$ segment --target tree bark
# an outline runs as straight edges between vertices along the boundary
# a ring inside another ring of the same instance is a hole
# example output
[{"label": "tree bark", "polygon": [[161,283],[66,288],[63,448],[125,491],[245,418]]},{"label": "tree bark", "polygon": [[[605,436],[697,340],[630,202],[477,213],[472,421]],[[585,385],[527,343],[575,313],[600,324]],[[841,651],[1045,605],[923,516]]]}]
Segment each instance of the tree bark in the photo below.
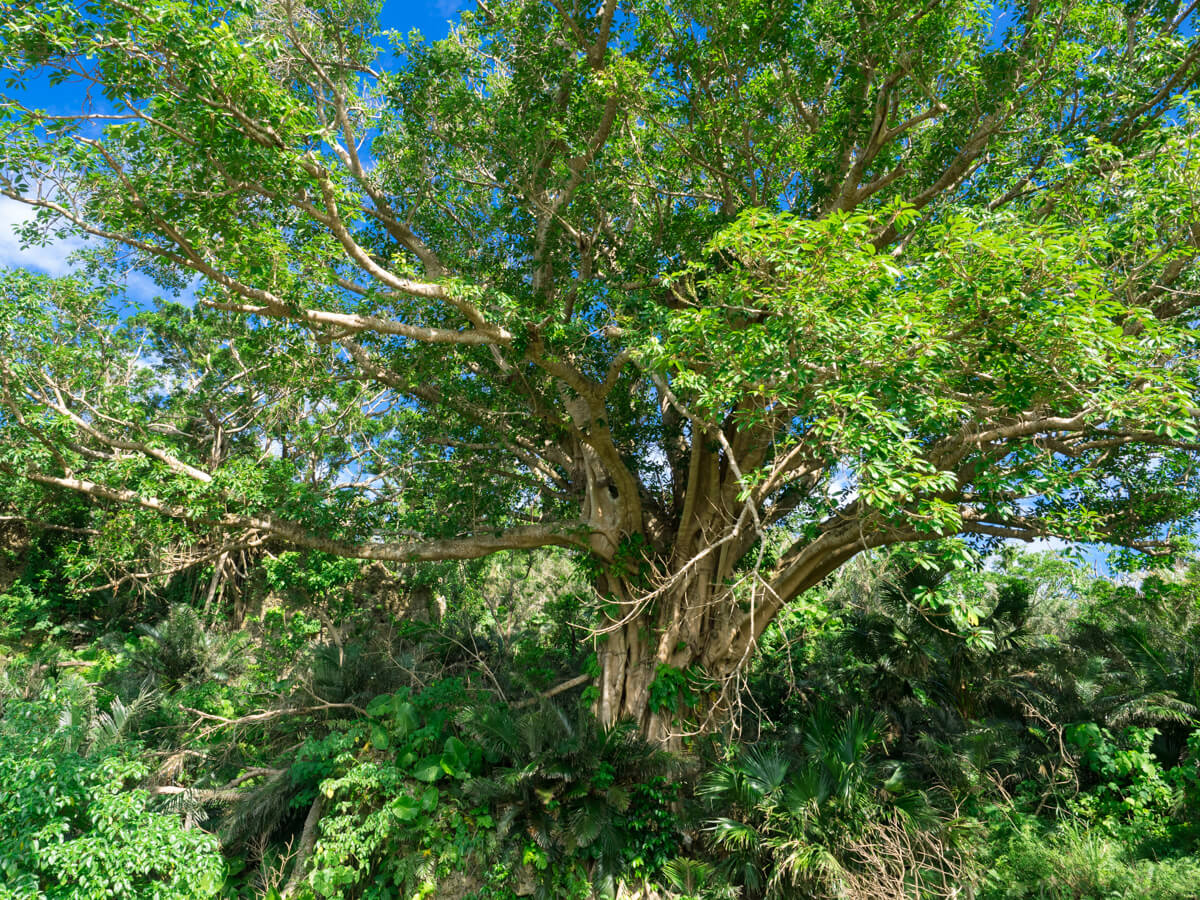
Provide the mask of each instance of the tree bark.
[{"label": "tree bark", "polygon": [[662,742],[667,738],[667,726],[658,711],[650,707],[650,688],[658,672],[653,655],[649,653],[645,636],[647,622],[638,617],[609,632],[600,651],[601,677],[597,712],[602,725],[611,726],[624,719],[629,719],[635,722],[643,736],[653,741]]},{"label": "tree bark", "polygon": [[[721,692],[696,694],[695,689],[704,687],[684,682],[696,675],[707,682],[723,685],[744,660],[734,657],[736,635],[732,623],[737,606],[728,591],[715,595],[710,579],[712,567],[701,567],[700,573],[678,574],[667,582],[675,584],[646,599],[651,590],[611,578],[601,584],[601,593],[625,612],[624,618],[613,620],[599,640],[600,675],[597,714],[602,723],[609,726],[626,719],[633,721],[645,739],[663,746],[677,746],[682,732],[717,725],[728,713],[721,700]],[[665,677],[673,681],[654,692],[655,681]]]},{"label": "tree bark", "polygon": [[325,796],[319,791],[305,819],[293,863],[292,871],[288,881],[281,892],[281,897],[289,898],[300,888],[307,874],[308,859],[314,849],[317,835],[316,830],[321,817],[324,812]]},{"label": "tree bark", "polygon": [[[626,719],[634,722],[645,739],[662,746],[675,747],[684,733],[715,729],[726,722],[737,704],[737,675],[752,658],[758,639],[787,602],[813,586],[857,551],[840,549],[817,554],[793,582],[788,596],[775,594],[767,579],[745,581],[741,589],[732,588],[730,574],[715,551],[688,569],[679,568],[657,589],[610,576],[600,579],[595,588],[618,610],[597,640],[600,671],[597,716],[606,727]],[[672,680],[655,691],[655,682],[662,677]]]}]

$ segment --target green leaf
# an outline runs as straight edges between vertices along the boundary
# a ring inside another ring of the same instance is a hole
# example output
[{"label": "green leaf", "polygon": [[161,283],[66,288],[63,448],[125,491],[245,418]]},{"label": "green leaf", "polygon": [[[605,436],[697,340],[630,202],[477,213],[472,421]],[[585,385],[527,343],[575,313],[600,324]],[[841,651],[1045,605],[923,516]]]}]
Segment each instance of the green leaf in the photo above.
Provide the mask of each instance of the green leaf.
[{"label": "green leaf", "polygon": [[387,750],[390,745],[390,737],[387,730],[381,724],[372,724],[371,729],[371,742],[374,748],[381,751]]},{"label": "green leaf", "polygon": [[439,779],[444,773],[441,758],[440,756],[428,756],[418,762],[413,769],[413,776],[420,781],[433,782]]}]

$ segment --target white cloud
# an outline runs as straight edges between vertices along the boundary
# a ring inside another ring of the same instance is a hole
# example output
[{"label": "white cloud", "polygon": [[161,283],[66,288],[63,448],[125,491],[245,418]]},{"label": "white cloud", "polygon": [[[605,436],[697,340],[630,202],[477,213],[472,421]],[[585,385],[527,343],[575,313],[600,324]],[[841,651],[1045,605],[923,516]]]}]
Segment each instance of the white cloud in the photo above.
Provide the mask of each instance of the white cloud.
[{"label": "white cloud", "polygon": [[46,246],[22,247],[21,242],[15,231],[17,227],[33,218],[34,210],[27,205],[6,197],[0,197],[0,266],[28,268],[54,276],[66,275],[72,267],[68,258],[71,253],[86,245],[82,238],[71,238],[52,242]]},{"label": "white cloud", "polygon": [[[95,240],[76,237],[56,240],[45,246],[23,247],[15,229],[33,218],[35,210],[27,205],[7,197],[0,197],[0,267],[25,268],[57,277],[64,276],[75,270],[71,254],[86,247],[95,245]],[[135,305],[148,304],[154,297],[170,295],[170,291],[158,287],[150,277],[138,271],[126,271],[123,279],[126,298]],[[200,280],[197,275],[174,299],[189,306],[193,305]]]}]

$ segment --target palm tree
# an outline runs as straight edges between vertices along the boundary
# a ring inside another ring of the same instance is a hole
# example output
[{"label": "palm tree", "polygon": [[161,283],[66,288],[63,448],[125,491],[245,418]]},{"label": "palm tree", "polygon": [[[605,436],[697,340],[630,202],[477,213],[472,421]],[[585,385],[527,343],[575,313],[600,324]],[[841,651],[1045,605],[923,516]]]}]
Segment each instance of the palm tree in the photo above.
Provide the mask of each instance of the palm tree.
[{"label": "palm tree", "polygon": [[[627,817],[634,785],[669,771],[673,760],[641,739],[630,722],[604,728],[583,708],[571,714],[553,703],[546,702],[522,712],[501,706],[469,709],[462,718],[464,726],[481,745],[495,765],[490,776],[470,782],[468,793],[474,800],[491,804],[499,813],[496,824],[499,840],[520,855],[531,840],[551,860],[545,874],[552,876],[554,865],[573,857],[591,860],[591,880],[601,894],[610,895],[616,890],[618,877],[625,870],[629,831]],[[545,895],[550,889],[548,878],[538,888]]]},{"label": "palm tree", "polygon": [[[1065,672],[1071,655],[1053,635],[1034,634],[1030,624],[1040,614],[1037,582],[1010,573],[966,573],[945,568],[925,569],[898,553],[868,562],[877,572],[834,587],[829,598],[838,614],[827,653],[846,662],[827,677],[842,696],[843,708],[865,707],[881,712],[893,754],[904,760],[908,780],[969,792],[984,787],[990,772],[1016,774],[1033,756],[1022,752],[1033,738],[1028,726],[1061,716]],[[812,670],[829,667],[821,659]]]},{"label": "palm tree", "polygon": [[186,604],[174,604],[165,619],[156,625],[139,624],[136,629],[146,639],[134,658],[134,668],[145,677],[160,679],[171,685],[212,681],[228,682],[242,671],[245,663],[243,638],[239,635],[223,635],[206,628],[197,612]]},{"label": "palm tree", "polygon": [[1194,567],[1180,578],[1147,577],[1137,589],[1130,586],[1103,587],[1088,614],[1075,627],[1069,643],[1078,656],[1073,716],[1076,721],[1092,721],[1116,728],[1132,724],[1155,725],[1162,731],[1164,748],[1175,758],[1183,751],[1187,736],[1196,727],[1200,708],[1200,593],[1196,585],[1200,570]]},{"label": "palm tree", "polygon": [[814,715],[794,745],[751,746],[729,761],[714,767],[701,781],[698,792],[713,813],[706,828],[726,879],[743,888],[747,898],[793,898],[834,895],[855,864],[850,848],[870,823],[897,813],[912,828],[929,827],[937,823],[923,795],[912,793],[890,794],[885,788],[892,767],[874,752],[880,742],[881,718],[858,712],[839,720],[827,715]]}]

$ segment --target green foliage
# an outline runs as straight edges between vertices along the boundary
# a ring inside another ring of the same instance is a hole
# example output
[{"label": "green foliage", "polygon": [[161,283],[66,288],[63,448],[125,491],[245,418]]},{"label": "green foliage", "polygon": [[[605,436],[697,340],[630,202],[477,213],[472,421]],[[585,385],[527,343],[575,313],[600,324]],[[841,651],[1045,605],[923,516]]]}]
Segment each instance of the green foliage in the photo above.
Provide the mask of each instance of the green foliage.
[{"label": "green foliage", "polygon": [[1024,714],[1031,704],[1053,716],[1060,714],[1057,673],[1070,662],[1057,636],[1035,631],[1032,624],[1045,616],[1039,605],[1064,602],[1056,595],[1039,596],[1036,580],[1007,570],[988,573],[966,568],[917,566],[909,555],[895,554],[854,563],[823,597],[813,597],[805,619],[813,637],[798,650],[785,643],[783,632],[767,636],[779,648],[760,670],[763,703],[772,717],[798,718],[831,701],[843,709],[873,709],[882,712],[901,743],[893,752],[903,757],[899,778],[917,784],[938,783],[966,793],[987,787],[988,771],[1019,772],[1022,762],[1050,749],[1025,723]]},{"label": "green foliage", "polygon": [[1086,686],[1093,692],[1088,698],[1089,705],[1103,714],[1104,721],[1119,728],[1134,723],[1152,723],[1181,743],[1200,710],[1200,591],[1197,584],[1200,573],[1192,568],[1169,577],[1149,573],[1137,587],[1098,582],[1093,601],[1077,625],[1072,642],[1087,654],[1106,658],[1104,679]]},{"label": "green foliage", "polygon": [[738,896],[738,889],[722,876],[718,867],[706,861],[685,857],[677,857],[664,864],[663,876],[667,884],[678,893],[683,900],[732,900]]},{"label": "green foliage", "polygon": [[669,767],[670,759],[638,737],[630,722],[603,729],[586,710],[570,713],[548,702],[516,714],[505,708],[474,708],[464,715],[464,725],[485,754],[491,771],[467,785],[469,797],[495,808],[497,837],[513,857],[540,870],[539,885],[543,895],[553,896],[560,877],[575,864],[589,870],[592,882],[602,895],[611,895],[623,878],[650,878],[673,853],[677,838],[669,809],[675,795],[661,776]]},{"label": "green foliage", "polygon": [[28,585],[17,583],[4,592],[0,592],[0,631],[0,641],[9,645],[35,640],[53,633],[54,625],[49,614],[53,606],[45,597],[33,591]]},{"label": "green foliage", "polygon": [[670,781],[663,775],[643,776],[643,780],[630,787],[630,804],[624,812],[624,847],[622,853],[624,865],[620,878],[636,882],[654,880],[679,850],[681,827],[677,810],[681,799],[679,783]]},{"label": "green foliage", "polygon": [[[1083,765],[1091,775],[1091,789],[1071,803],[1071,811],[1083,821],[1092,823],[1132,846],[1149,851],[1179,843],[1188,844],[1187,837],[1195,838],[1200,821],[1187,803],[1187,788],[1194,787],[1196,768],[1194,760],[1166,770],[1151,749],[1158,729],[1129,726],[1118,736],[1092,723],[1070,726],[1066,731],[1066,740],[1079,754]],[[1189,754],[1200,747],[1200,731],[1194,731],[1188,740]]]},{"label": "green foliage", "polygon": [[[1071,841],[1055,839],[1049,817],[1073,823],[1099,855],[1067,858],[1061,865],[1077,881],[1091,865],[1127,868],[1145,878],[1190,871],[1187,858],[1155,869],[1150,860],[1195,853],[1197,832],[1189,796],[1195,777],[1191,712],[1195,572],[1146,577],[1139,588],[1114,586],[1058,557],[1005,554],[988,570],[914,569],[898,558],[855,563],[787,621],[792,628],[805,628],[807,640],[799,646],[770,631],[764,640],[768,649],[754,683],[775,721],[801,721],[816,706],[879,709],[886,718],[894,769],[887,789],[900,791],[933,785],[953,793],[956,813],[1025,815],[1030,832],[1018,840],[1002,827],[993,832],[993,849],[1012,838],[1023,874],[1007,870],[989,885],[996,891],[1006,876],[1014,879],[1011,896],[1035,896],[1033,876],[1056,852],[1070,856]],[[1099,713],[1111,724],[1075,724]]]},{"label": "green foliage", "polygon": [[318,781],[317,789],[328,802],[307,881],[317,897],[391,898],[398,889],[406,896],[427,897],[452,874],[478,865],[477,854],[487,844],[489,817],[463,802],[461,783],[480,770],[481,750],[466,743],[454,732],[454,708],[468,698],[458,681],[444,681],[415,694],[405,690],[375,697],[367,707],[367,718],[303,747],[292,770],[293,780],[310,783]]},{"label": "green foliage", "polygon": [[298,601],[310,607],[321,605],[328,606],[335,619],[340,621],[349,610],[348,604],[353,602],[347,586],[363,571],[362,561],[340,558],[317,552],[284,552],[265,561],[263,567],[268,587],[281,596]]},{"label": "green foliage", "polygon": [[822,715],[807,722],[801,740],[792,747],[759,744],[745,749],[729,762],[718,764],[704,776],[697,791],[715,813],[705,826],[710,841],[721,856],[721,867],[733,884],[741,886],[749,897],[789,897],[812,893],[835,896],[856,865],[854,847],[872,822],[886,819],[897,811],[905,828],[935,827],[937,821],[922,796],[914,794],[889,795],[884,789],[890,773],[886,762],[877,755],[880,722],[860,713],[839,721]]},{"label": "green foliage", "polygon": [[681,707],[694,707],[700,700],[692,687],[688,672],[665,664],[658,665],[655,678],[649,686],[649,704],[651,709],[658,712],[675,712]]},{"label": "green foliage", "polygon": [[1045,832],[1031,819],[1023,819],[1005,829],[994,839],[997,852],[978,894],[981,900],[1189,900],[1194,897],[1200,878],[1200,859],[1193,857],[1154,859],[1139,858],[1131,845],[1101,829],[1094,829],[1070,819]]},{"label": "green foliage", "polygon": [[172,685],[207,682],[227,682],[238,675],[245,665],[243,638],[238,635],[221,635],[206,627],[193,607],[180,604],[173,605],[166,619],[156,625],[139,625],[137,630],[144,636],[132,662],[134,670]]},{"label": "green foliage", "polygon": [[317,618],[300,610],[288,614],[276,607],[265,610],[260,620],[251,621],[246,624],[257,628],[259,635],[255,656],[263,677],[271,681],[294,666],[302,651],[321,634],[322,626]]},{"label": "green foliage", "polygon": [[130,900],[197,900],[218,896],[224,877],[224,866],[215,838],[197,829],[185,829],[176,817],[151,810],[146,791],[138,787],[150,773],[136,746],[123,742],[132,711],[116,700],[108,712],[97,715],[90,689],[81,682],[66,679],[46,683],[37,696],[30,700],[7,699],[0,727],[0,897],[24,900],[35,898],[126,898]]},{"label": "green foliage", "polygon": [[[196,838],[220,875],[214,840],[178,826],[178,813],[220,834],[226,875],[220,888],[161,879],[162,897],[226,895],[261,900],[297,874],[300,898],[462,897],[508,900],[531,893],[582,900],[644,885],[688,898],[870,896],[869,890],[938,896],[969,883],[983,898],[1187,897],[1200,845],[1200,732],[1189,717],[1196,572],[1179,569],[1119,587],[1058,558],[1005,555],[986,569],[955,563],[957,550],[931,547],[853,564],[768,631],[750,685],[774,722],[748,704],[741,720],[755,742],[712,741],[719,762],[669,761],[638,741],[629,724],[602,730],[581,706],[501,704],[496,687],[543,682],[584,653],[537,608],[512,617],[513,580],[536,569],[526,562],[447,594],[475,598],[445,623],[420,622],[378,635],[379,611],[350,609],[336,626],[324,600],[267,608],[248,639],[226,636],[183,606],[138,639],[115,632],[70,655],[49,645],[45,651],[117,691],[101,700],[80,679],[52,677],[37,655],[12,659],[1,682],[10,718],[42,709],[39,728],[55,737],[32,746],[24,728],[3,735],[21,828],[66,819],[93,869],[119,884],[127,850],[104,823],[73,812],[84,807],[142,831],[154,854]],[[667,713],[709,689],[695,672],[664,666],[653,688]],[[19,771],[41,778],[43,756],[87,799],[54,811]],[[84,865],[67,853],[19,860],[50,897],[57,868]],[[162,759],[172,759],[168,800],[152,803],[135,787]],[[287,857],[314,808],[320,815],[304,865]],[[547,605],[578,610],[578,595],[569,591]],[[533,661],[546,668],[538,675],[513,671]],[[135,879],[129,896],[150,896]],[[241,664],[225,666],[231,647]]]}]

